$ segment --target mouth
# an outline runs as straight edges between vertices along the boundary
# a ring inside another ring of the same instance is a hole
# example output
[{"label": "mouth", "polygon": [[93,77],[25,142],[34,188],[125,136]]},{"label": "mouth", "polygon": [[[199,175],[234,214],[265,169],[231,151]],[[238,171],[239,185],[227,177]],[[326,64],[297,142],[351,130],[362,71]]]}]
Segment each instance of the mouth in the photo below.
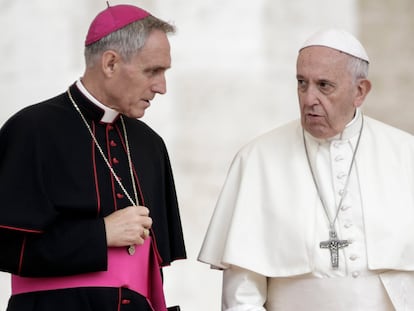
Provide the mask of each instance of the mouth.
[{"label": "mouth", "polygon": [[315,113],[306,113],[306,116],[312,118],[316,118],[321,117],[323,116]]}]

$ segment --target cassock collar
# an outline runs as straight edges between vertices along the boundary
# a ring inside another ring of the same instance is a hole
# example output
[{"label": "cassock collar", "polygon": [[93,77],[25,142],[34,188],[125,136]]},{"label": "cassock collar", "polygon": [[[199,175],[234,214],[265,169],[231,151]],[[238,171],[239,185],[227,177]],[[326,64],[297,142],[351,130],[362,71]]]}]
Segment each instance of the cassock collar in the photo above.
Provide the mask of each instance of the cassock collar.
[{"label": "cassock collar", "polygon": [[330,142],[334,141],[335,140],[345,141],[351,139],[356,136],[359,132],[361,128],[362,118],[362,113],[358,107],[356,111],[354,118],[345,126],[345,128],[342,133],[340,133],[332,137],[325,139],[320,139],[312,136],[310,133],[306,132],[306,137],[311,139],[319,143]]},{"label": "cassock collar", "polygon": [[85,87],[81,81],[81,79],[77,79],[76,85],[82,94],[86,97],[95,105],[103,111],[103,115],[100,120],[100,122],[107,123],[112,123],[116,120],[119,115],[119,112],[106,106],[98,101]]}]

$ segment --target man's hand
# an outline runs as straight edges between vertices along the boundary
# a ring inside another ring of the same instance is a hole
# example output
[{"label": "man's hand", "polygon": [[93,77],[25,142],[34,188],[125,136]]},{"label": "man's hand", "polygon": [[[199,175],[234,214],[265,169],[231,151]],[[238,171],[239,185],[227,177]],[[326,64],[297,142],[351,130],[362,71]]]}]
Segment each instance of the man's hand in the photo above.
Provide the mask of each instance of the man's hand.
[{"label": "man's hand", "polygon": [[149,234],[149,230],[152,225],[152,220],[149,216],[149,209],[143,206],[130,206],[123,209],[116,211],[104,218],[106,230],[107,246],[110,247],[120,247],[134,245],[142,245]]}]

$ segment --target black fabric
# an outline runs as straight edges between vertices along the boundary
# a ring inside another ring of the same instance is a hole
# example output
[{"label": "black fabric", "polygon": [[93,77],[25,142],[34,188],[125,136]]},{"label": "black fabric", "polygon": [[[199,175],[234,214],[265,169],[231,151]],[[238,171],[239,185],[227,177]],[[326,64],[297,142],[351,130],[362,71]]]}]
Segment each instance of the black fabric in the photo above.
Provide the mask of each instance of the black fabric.
[{"label": "black fabric", "polygon": [[152,311],[148,303],[144,297],[128,289],[108,288],[90,287],[92,288],[79,288],[31,293],[21,294],[13,296],[9,301],[8,307],[6,311],[95,311]]},{"label": "black fabric", "polygon": [[[107,251],[103,217],[118,209],[131,205],[107,168],[78,112],[74,108],[66,92],[56,97],[23,109],[8,120],[0,131],[0,270],[28,277],[72,275],[85,272],[104,271],[107,264]],[[140,203],[148,207],[153,221],[153,236],[164,265],[169,265],[173,260],[186,258],[181,225],[173,177],[166,147],[161,137],[141,121],[124,117],[128,135],[135,176],[141,190]],[[111,124],[100,123],[103,111],[93,104],[73,84],[70,88],[73,97],[86,117],[100,144],[129,193],[133,194],[121,122],[119,118]]]}]

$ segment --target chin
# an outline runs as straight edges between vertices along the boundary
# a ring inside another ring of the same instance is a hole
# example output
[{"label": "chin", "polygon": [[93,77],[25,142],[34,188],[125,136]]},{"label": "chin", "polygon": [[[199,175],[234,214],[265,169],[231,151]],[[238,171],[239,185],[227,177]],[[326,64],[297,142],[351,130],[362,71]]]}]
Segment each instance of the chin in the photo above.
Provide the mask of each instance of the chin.
[{"label": "chin", "polygon": [[318,127],[311,127],[307,126],[309,127],[305,127],[305,130],[314,137],[316,138],[323,139],[328,138],[328,135],[324,128]]},{"label": "chin", "polygon": [[144,113],[140,114],[136,114],[130,117],[132,118],[139,119],[143,117],[144,117],[145,114]]},{"label": "chin", "polygon": [[134,118],[137,119],[142,118],[145,114],[145,110],[143,111],[130,111],[127,113],[125,113],[126,116],[130,118]]}]

